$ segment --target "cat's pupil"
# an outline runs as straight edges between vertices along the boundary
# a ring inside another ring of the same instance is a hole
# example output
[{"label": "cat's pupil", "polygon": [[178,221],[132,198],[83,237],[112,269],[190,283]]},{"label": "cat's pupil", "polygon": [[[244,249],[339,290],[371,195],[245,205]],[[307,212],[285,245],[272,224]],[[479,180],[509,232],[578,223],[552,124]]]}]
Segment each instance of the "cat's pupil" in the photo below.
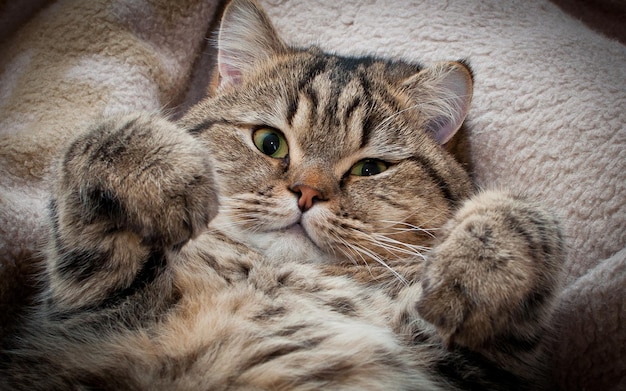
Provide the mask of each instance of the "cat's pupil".
[{"label": "cat's pupil", "polygon": [[272,155],[274,154],[279,150],[280,146],[280,139],[276,134],[272,133],[270,133],[265,136],[263,140],[262,148],[264,153],[268,155]]},{"label": "cat's pupil", "polygon": [[363,164],[361,170],[361,176],[369,176],[376,175],[382,172],[381,165],[379,162],[372,160],[366,160]]},{"label": "cat's pupil", "polygon": [[389,164],[381,160],[375,159],[365,159],[356,163],[351,169],[350,174],[356,176],[371,176],[379,174],[387,170]]}]

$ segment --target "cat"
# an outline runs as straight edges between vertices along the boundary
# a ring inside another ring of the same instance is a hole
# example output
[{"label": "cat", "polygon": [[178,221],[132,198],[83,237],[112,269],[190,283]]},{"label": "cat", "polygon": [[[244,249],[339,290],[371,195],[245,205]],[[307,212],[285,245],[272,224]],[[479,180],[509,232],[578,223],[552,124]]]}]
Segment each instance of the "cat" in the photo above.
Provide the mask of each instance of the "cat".
[{"label": "cat", "polygon": [[158,113],[134,113],[103,119],[75,138],[59,162],[50,210],[51,229],[41,298],[22,325],[20,332],[3,342],[0,370],[1,389],[60,389],[357,390],[539,389],[546,384],[544,338],[550,334],[550,313],[558,290],[564,249],[558,221],[535,203],[503,191],[476,191],[467,170],[450,153],[470,106],[473,78],[465,62],[444,62],[425,68],[418,64],[367,57],[344,57],[313,48],[299,49],[285,45],[258,4],[250,0],[233,0],[225,9],[219,32],[215,92],[174,123]]}]

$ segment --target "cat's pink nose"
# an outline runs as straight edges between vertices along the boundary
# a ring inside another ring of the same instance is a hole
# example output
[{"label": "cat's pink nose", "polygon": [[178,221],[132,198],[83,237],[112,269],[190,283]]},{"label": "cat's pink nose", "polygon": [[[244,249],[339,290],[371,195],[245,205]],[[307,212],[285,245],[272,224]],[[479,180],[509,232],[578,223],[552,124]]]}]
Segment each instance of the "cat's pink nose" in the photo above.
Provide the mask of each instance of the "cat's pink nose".
[{"label": "cat's pink nose", "polygon": [[298,205],[301,211],[305,212],[311,208],[316,200],[326,200],[321,190],[305,185],[295,185],[291,190],[298,194],[299,198],[298,201]]}]

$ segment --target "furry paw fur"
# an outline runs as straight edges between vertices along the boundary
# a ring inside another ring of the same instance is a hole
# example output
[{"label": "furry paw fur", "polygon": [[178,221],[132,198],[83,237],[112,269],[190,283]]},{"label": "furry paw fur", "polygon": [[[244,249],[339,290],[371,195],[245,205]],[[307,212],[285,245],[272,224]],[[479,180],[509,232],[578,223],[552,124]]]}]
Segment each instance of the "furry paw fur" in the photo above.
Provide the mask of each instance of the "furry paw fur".
[{"label": "furry paw fur", "polygon": [[558,225],[555,219],[532,203],[514,196],[497,192],[484,192],[468,201],[444,227],[440,241],[425,265],[423,283],[423,294],[417,306],[421,316],[436,326],[445,343],[449,346],[454,343],[476,349],[507,335],[520,335],[533,338],[537,323],[542,321],[558,283],[559,270],[563,259],[562,239]]},{"label": "furry paw fur", "polygon": [[65,157],[58,191],[59,200],[79,204],[72,210],[80,211],[80,220],[87,226],[92,221],[99,220],[111,225],[111,230],[127,230],[139,235],[143,241],[163,246],[170,246],[183,243],[203,230],[216,212],[217,200],[213,185],[212,171],[205,152],[197,141],[172,123],[156,115],[127,115],[102,122],[72,144]]}]

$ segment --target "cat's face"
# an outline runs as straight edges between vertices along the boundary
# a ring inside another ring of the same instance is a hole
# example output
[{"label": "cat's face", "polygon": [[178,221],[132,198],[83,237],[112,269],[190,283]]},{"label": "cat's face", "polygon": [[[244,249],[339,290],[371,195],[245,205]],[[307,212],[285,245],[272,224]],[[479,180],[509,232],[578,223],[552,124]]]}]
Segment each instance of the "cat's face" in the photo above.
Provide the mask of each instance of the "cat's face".
[{"label": "cat's face", "polygon": [[[357,263],[383,261],[418,253],[431,242],[433,229],[443,225],[456,201],[470,194],[471,186],[467,175],[434,139],[449,139],[433,128],[446,126],[446,107],[431,108],[433,101],[446,100],[427,90],[434,83],[449,83],[450,75],[469,73],[462,65],[450,63],[438,70],[421,71],[417,66],[399,63],[393,64],[366,59],[356,60],[326,55],[316,50],[294,51],[282,48],[280,52],[251,69],[222,69],[223,85],[215,98],[197,106],[182,122],[204,140],[213,158],[220,199],[220,214],[211,224],[272,257],[290,256],[310,260],[349,260]],[[418,102],[417,88],[429,101]]]}]

